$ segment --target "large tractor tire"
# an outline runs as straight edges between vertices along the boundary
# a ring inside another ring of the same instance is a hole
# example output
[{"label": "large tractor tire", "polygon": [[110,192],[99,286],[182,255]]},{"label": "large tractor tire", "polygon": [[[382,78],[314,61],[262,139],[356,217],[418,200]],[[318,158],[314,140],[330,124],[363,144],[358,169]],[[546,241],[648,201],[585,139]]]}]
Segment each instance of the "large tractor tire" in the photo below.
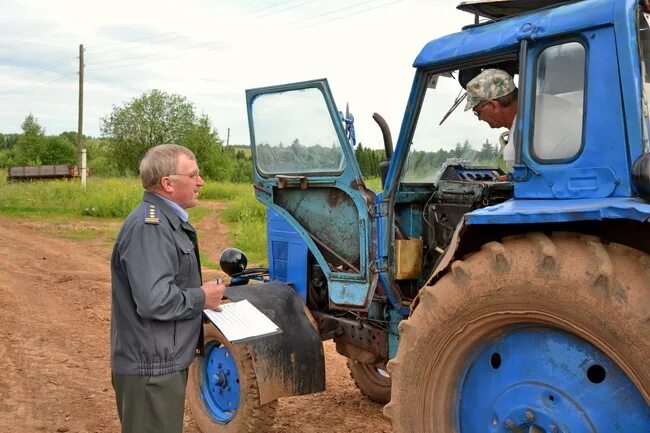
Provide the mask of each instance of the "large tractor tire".
[{"label": "large tractor tire", "polygon": [[274,422],[277,406],[277,400],[260,406],[259,391],[251,356],[246,344],[231,345],[219,331],[212,324],[206,324],[204,328],[205,346],[205,356],[197,357],[190,367],[188,377],[188,400],[193,416],[203,433],[262,433],[268,431]]},{"label": "large tractor tire", "polygon": [[453,263],[448,273],[434,285],[422,289],[411,317],[400,324],[400,344],[396,357],[387,364],[393,383],[391,401],[383,411],[392,421],[394,433],[544,432],[549,433],[586,432],[650,432],[650,255],[618,244],[606,244],[597,238],[566,233],[552,234],[533,233],[486,244],[481,250]]},{"label": "large tractor tire", "polygon": [[348,358],[347,365],[351,376],[359,390],[371,400],[378,403],[385,404],[390,401],[391,389],[391,380],[384,365],[374,365],[353,360]]}]

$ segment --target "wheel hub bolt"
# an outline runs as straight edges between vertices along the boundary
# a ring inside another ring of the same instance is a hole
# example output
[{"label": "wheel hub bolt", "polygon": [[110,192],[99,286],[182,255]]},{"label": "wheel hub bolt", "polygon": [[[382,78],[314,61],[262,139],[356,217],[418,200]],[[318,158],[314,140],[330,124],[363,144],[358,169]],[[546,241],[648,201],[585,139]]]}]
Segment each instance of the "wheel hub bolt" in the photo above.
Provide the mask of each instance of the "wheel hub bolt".
[{"label": "wheel hub bolt", "polygon": [[525,413],[525,417],[528,422],[531,423],[535,420],[535,414],[531,411],[526,411]]},{"label": "wheel hub bolt", "polygon": [[511,419],[507,419],[504,421],[504,425],[508,430],[512,430],[516,428],[516,423]]}]

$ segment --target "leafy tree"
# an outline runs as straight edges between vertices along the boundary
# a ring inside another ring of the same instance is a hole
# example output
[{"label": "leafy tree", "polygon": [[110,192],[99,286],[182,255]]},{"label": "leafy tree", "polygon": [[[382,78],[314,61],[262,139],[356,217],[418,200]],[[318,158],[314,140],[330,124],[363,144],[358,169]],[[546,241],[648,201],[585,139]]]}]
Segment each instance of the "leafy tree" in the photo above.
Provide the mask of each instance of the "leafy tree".
[{"label": "leafy tree", "polygon": [[211,179],[220,181],[229,180],[234,170],[234,156],[227,155],[224,149],[223,144],[218,135],[217,131],[213,129],[211,121],[207,115],[202,115],[198,120],[187,132],[182,144],[194,152],[200,167],[203,176]]},{"label": "leafy tree", "polygon": [[56,164],[76,164],[76,148],[75,144],[63,136],[49,136],[51,137],[46,137],[43,149],[43,153],[40,157],[40,162],[45,165]]},{"label": "leafy tree", "polygon": [[89,138],[84,140],[84,145],[87,151],[88,165],[91,170],[93,176],[118,176],[120,172],[117,167],[113,158],[111,144],[110,140],[102,139]]},{"label": "leafy tree", "polygon": [[16,143],[18,139],[19,135],[17,134],[0,134],[0,149],[9,149],[13,147]]},{"label": "leafy tree", "polygon": [[18,139],[15,146],[12,150],[13,164],[20,165],[29,165],[34,164],[38,165],[42,163],[42,157],[45,151],[46,141],[44,130],[31,112],[25,119],[21,126],[23,133]]},{"label": "leafy tree", "polygon": [[112,113],[101,119],[101,131],[104,136],[112,139],[112,147],[116,165],[121,172],[137,173],[139,161],[147,149],[159,144],[168,143],[183,143],[187,135],[194,130],[196,119],[193,104],[184,97],[176,94],[170,94],[154,89],[134,99],[120,107],[114,106]]}]

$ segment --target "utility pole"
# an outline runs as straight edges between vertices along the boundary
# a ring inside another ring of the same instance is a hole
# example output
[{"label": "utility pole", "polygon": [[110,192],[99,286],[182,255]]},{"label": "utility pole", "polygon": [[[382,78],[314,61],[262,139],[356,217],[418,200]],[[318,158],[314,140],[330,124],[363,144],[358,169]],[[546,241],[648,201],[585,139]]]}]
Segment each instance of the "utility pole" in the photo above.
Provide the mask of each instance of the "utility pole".
[{"label": "utility pole", "polygon": [[83,129],[83,93],[84,71],[84,53],[83,44],[79,44],[79,93],[78,116],[77,145],[77,167],[81,170],[85,170],[85,167],[82,166],[82,151],[83,145],[82,141]]},{"label": "utility pole", "polygon": [[227,128],[227,137],[226,146],[229,146],[230,129],[231,128]]}]

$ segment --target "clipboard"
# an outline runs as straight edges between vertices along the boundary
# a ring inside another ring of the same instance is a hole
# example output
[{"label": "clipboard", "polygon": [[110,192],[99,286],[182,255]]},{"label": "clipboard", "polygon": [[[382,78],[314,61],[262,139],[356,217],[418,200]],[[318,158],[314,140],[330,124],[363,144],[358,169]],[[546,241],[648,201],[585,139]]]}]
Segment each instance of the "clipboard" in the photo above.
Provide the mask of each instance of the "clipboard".
[{"label": "clipboard", "polygon": [[222,304],[222,311],[217,311],[210,309],[205,309],[204,314],[219,330],[225,337],[229,341],[233,343],[244,342],[254,339],[261,338],[282,333],[281,329],[263,313],[248,301],[246,299],[235,302]]}]

